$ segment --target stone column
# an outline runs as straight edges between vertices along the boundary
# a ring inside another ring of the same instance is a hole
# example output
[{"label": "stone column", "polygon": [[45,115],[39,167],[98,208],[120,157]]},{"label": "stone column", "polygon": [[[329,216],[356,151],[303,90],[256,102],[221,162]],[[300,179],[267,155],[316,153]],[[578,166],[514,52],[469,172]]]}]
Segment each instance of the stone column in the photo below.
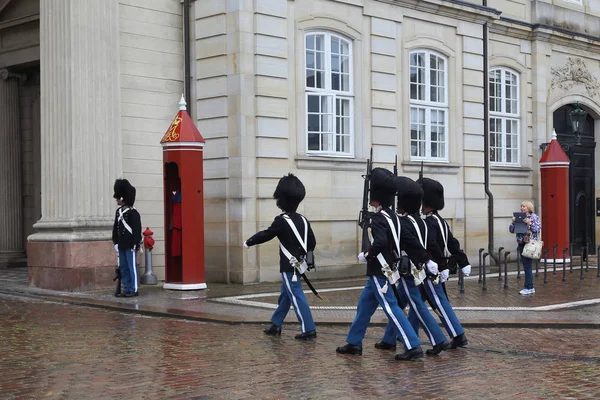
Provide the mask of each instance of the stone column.
[{"label": "stone column", "polygon": [[42,188],[42,218],[33,227],[38,231],[28,238],[28,259],[30,282],[33,286],[62,290],[79,290],[92,289],[110,285],[116,258],[110,239],[115,205],[112,195],[113,182],[121,173],[120,91],[119,70],[119,25],[117,0],[57,0],[40,2],[41,140]]},{"label": "stone column", "polygon": [[23,218],[22,195],[22,161],[19,104],[19,83],[17,77],[4,68],[0,73],[0,265],[11,265],[15,263],[24,261],[25,255],[23,243]]}]

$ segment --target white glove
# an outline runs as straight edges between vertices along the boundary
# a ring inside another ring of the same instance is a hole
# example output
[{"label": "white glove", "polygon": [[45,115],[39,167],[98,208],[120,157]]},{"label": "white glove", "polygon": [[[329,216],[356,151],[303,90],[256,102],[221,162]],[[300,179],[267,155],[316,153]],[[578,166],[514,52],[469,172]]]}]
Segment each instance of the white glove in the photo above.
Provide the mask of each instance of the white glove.
[{"label": "white glove", "polygon": [[115,250],[118,254],[119,251],[118,244],[115,244],[114,247]]},{"label": "white glove", "polygon": [[365,256],[364,252],[362,252],[358,254],[358,259],[360,262],[367,263],[367,260]]},{"label": "white glove", "polygon": [[468,265],[464,267],[463,266],[462,271],[464,276],[467,277],[470,275],[471,271],[471,265]]},{"label": "white glove", "polygon": [[438,274],[439,270],[438,269],[438,264],[433,261],[434,260],[429,260],[426,265],[426,266],[430,273],[434,275]]},{"label": "white glove", "polygon": [[446,269],[440,272],[441,283],[442,282],[444,282],[448,280],[449,274],[449,269]]},{"label": "white glove", "polygon": [[250,246],[247,245],[246,240],[243,244],[244,248],[248,249]]}]

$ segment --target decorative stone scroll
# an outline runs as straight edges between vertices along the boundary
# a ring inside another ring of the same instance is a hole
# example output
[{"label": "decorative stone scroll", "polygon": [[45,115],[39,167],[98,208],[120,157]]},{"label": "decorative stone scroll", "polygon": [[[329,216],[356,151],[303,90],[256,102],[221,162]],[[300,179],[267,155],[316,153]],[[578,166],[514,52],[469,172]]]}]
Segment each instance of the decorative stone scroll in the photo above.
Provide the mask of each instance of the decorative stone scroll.
[{"label": "decorative stone scroll", "polygon": [[578,84],[584,85],[588,93],[592,98],[598,95],[600,91],[600,84],[595,76],[590,73],[582,59],[578,58],[569,57],[565,65],[558,67],[551,67],[551,72],[552,78],[551,85],[551,89],[557,88],[564,91],[568,91]]}]

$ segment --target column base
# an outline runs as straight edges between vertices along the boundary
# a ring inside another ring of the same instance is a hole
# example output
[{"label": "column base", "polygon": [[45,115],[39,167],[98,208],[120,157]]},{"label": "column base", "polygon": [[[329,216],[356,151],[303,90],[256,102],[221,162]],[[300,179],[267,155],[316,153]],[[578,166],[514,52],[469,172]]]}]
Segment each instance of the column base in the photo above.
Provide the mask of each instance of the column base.
[{"label": "column base", "polygon": [[38,288],[63,291],[83,291],[110,288],[114,287],[113,279],[117,263],[117,257],[111,240],[107,241],[61,241],[27,242],[27,263],[29,275],[29,285]]}]

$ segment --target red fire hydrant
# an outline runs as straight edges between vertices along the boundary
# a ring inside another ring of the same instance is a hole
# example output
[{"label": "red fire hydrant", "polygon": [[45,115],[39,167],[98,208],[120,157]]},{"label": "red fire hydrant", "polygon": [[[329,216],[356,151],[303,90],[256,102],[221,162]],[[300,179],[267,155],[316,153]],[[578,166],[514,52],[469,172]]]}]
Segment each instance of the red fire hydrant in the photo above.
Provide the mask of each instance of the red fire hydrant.
[{"label": "red fire hydrant", "polygon": [[153,274],[152,267],[152,256],[151,252],[156,241],[152,238],[153,232],[147,226],[146,229],[143,233],[144,238],[143,242],[145,253],[145,273],[141,277],[141,283],[149,285],[153,284],[157,284],[157,277]]}]

